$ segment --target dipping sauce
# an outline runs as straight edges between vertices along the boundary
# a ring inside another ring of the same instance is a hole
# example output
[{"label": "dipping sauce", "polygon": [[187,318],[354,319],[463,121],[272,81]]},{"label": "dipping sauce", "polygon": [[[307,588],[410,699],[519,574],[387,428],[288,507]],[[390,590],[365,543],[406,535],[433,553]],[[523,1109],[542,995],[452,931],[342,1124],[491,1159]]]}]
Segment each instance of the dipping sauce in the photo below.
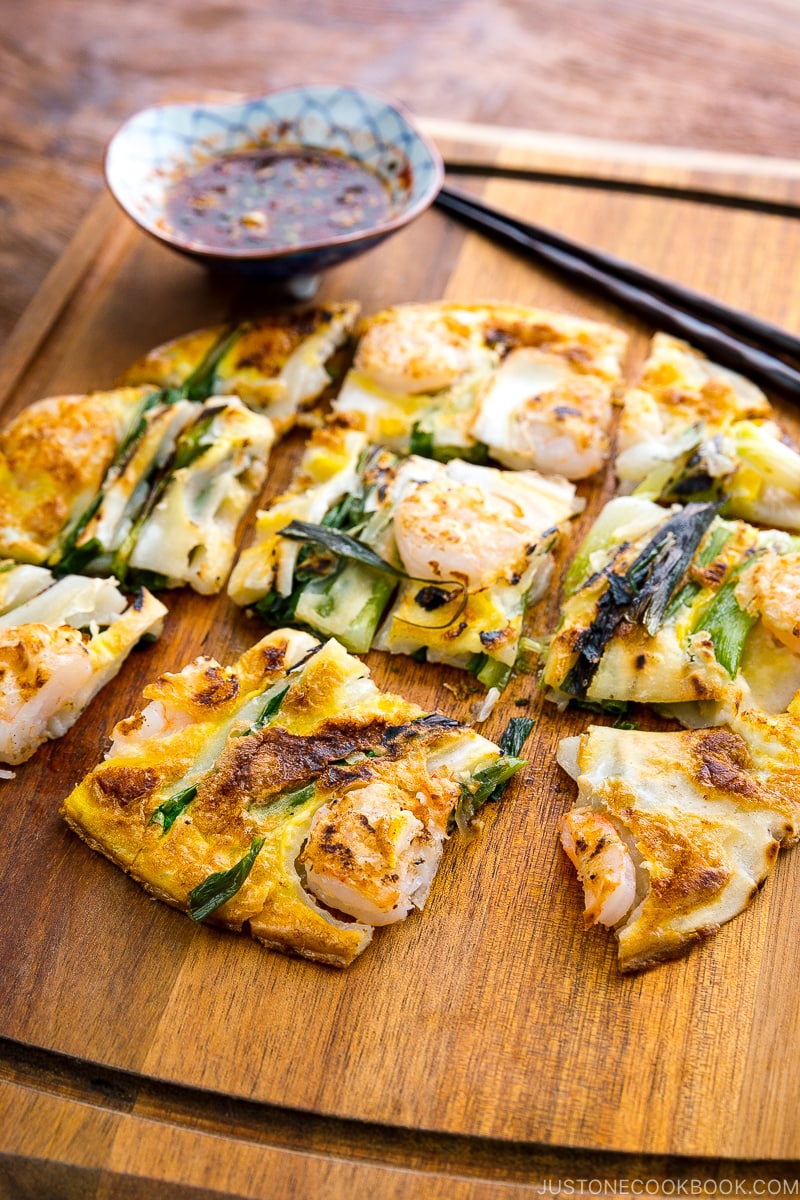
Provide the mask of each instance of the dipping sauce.
[{"label": "dipping sauce", "polygon": [[262,250],[289,249],[373,229],[392,214],[388,187],[366,166],[343,154],[317,149],[300,148],[281,150],[257,149],[220,155],[184,175],[169,188],[165,215],[175,234],[211,250]]}]

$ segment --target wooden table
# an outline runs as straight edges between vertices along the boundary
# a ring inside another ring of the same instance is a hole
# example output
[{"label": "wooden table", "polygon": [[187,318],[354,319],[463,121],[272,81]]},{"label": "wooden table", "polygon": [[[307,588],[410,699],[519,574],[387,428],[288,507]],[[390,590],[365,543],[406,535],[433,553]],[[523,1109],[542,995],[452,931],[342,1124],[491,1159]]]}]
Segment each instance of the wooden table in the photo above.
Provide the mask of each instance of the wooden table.
[{"label": "wooden table", "polygon": [[183,89],[235,89],[255,93],[306,82],[351,82],[384,90],[420,115],[620,141],[788,158],[800,158],[800,27],[795,0],[669,0],[653,5],[637,0],[491,0],[317,0],[312,9],[278,0],[238,0],[234,5],[202,0],[4,0],[0,14],[0,339],[6,337],[103,186],[100,167],[104,146],[118,125],[139,108]]}]

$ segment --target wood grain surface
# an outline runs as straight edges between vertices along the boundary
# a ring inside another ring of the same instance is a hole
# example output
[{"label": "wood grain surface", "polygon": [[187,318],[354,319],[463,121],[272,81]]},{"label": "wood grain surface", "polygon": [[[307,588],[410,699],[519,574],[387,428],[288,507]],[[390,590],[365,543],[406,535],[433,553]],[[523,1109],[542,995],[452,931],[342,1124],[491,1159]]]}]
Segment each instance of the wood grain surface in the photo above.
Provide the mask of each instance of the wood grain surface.
[{"label": "wood grain surface", "polygon": [[[533,677],[519,677],[482,731],[497,737],[511,714],[536,716],[527,768],[488,815],[478,839],[449,845],[426,912],[388,930],[345,973],[279,956],[233,934],[202,927],[154,900],[67,830],[56,813],[61,799],[102,752],[110,725],[134,708],[144,682],[204,651],[226,662],[264,631],[227,601],[174,592],[163,639],[134,656],[66,738],[45,748],[4,787],[2,881],[6,917],[0,928],[0,1147],[6,1194],[109,1195],[272,1195],[262,1180],[281,1176],[281,1196],[387,1196],[476,1197],[525,1194],[555,1174],[659,1178],[796,1178],[800,1147],[800,1008],[793,964],[800,890],[800,855],[786,854],[751,909],[688,957],[631,979],[618,975],[612,935],[582,930],[580,890],[555,838],[556,819],[572,803],[573,786],[553,763],[557,739],[587,725],[586,714],[556,715],[541,704]],[[110,385],[127,363],[159,341],[231,313],[258,311],[271,297],[215,278],[145,238],[103,202],[45,288],[0,367],[7,415],[44,394]],[[800,281],[788,266],[800,253],[800,225],[792,219],[687,201],[503,179],[481,189],[488,199],[795,329],[800,321]],[[552,307],[624,324],[632,334],[630,370],[644,357],[647,329],[431,212],[381,248],[325,277],[321,299],[358,298],[366,311],[411,299],[501,299]],[[373,653],[369,659],[378,684],[465,719],[474,697],[457,698],[459,673]],[[266,496],[283,487],[302,442],[296,434],[274,461]],[[581,487],[590,504],[576,539],[613,485],[610,477]],[[559,607],[556,591],[532,614],[532,631],[552,629]],[[786,179],[779,185],[788,201],[800,201],[800,185]]]}]

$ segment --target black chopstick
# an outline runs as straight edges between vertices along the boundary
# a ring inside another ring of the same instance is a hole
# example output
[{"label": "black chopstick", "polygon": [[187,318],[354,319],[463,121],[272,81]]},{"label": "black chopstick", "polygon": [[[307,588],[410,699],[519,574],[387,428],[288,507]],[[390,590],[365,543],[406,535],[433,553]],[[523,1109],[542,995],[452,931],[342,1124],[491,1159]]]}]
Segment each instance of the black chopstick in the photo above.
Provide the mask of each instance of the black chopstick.
[{"label": "black chopstick", "polygon": [[[503,214],[467,193],[448,187],[442,189],[434,203],[445,211],[499,240],[514,244],[590,288],[599,291],[648,320],[680,336],[723,363],[800,402],[800,372],[772,354],[785,354],[800,359],[800,339],[777,327],[603,253],[594,251],[551,231]],[[755,346],[740,339],[753,339]]]}]

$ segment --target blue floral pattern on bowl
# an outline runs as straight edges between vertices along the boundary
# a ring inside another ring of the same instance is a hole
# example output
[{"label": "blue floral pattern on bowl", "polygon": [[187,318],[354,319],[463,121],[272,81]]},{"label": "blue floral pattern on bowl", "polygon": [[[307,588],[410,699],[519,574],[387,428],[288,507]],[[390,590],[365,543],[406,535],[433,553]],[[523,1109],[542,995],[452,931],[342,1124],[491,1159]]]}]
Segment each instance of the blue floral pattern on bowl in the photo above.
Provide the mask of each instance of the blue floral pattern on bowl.
[{"label": "blue floral pattern on bowl", "polygon": [[[142,228],[167,245],[207,264],[265,278],[313,277],[325,269],[365,251],[409,223],[432,203],[443,181],[443,165],[438,151],[400,108],[376,94],[350,86],[317,85],[291,88],[243,101],[219,103],[187,103],[156,106],[141,111],[125,123],[109,143],[105,163],[106,181],[117,202]],[[367,165],[385,182],[390,198],[390,216],[373,229],[292,248],[262,251],[235,247],[220,253],[193,242],[171,227],[165,214],[169,185],[186,170],[218,154],[265,146],[276,148],[306,146],[342,152]]]}]

